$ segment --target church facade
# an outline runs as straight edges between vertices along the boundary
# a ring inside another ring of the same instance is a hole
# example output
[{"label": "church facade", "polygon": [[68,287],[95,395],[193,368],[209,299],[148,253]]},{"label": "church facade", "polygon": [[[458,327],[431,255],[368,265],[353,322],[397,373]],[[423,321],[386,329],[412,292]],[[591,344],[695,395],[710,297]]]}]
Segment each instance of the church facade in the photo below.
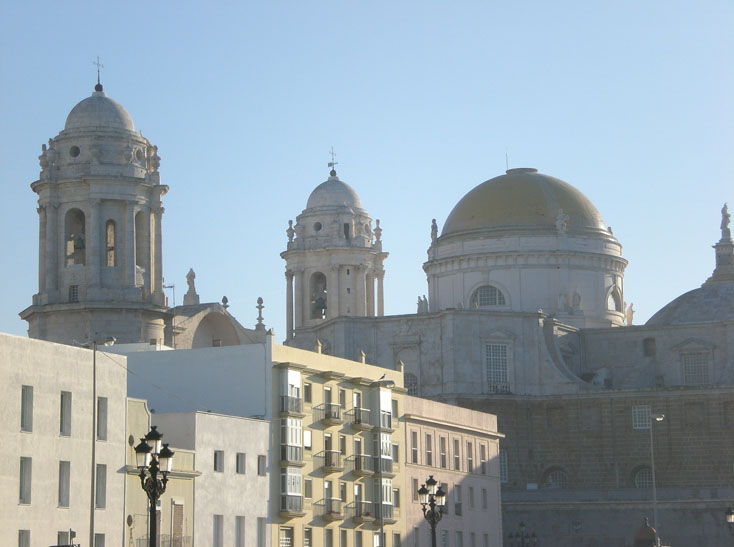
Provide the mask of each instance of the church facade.
[{"label": "church facade", "polygon": [[[716,244],[714,273],[702,286],[672,301],[643,325],[633,325],[633,310],[625,304],[623,248],[594,205],[570,184],[532,169],[511,169],[471,190],[451,211],[440,235],[434,219],[425,270],[428,283],[427,297],[419,298],[417,314],[382,316],[360,277],[338,288],[357,292],[361,301],[348,312],[342,309],[307,323],[296,323],[286,343],[306,349],[318,345],[334,355],[353,359],[365,354],[368,362],[405,371],[404,384],[410,393],[497,415],[501,439],[503,526],[506,536],[523,523],[540,537],[544,546],[624,545],[645,515],[659,528],[661,536],[682,545],[713,545],[726,540],[722,513],[734,498],[734,443],[727,433],[734,424],[734,256],[727,209],[722,210],[720,241]],[[368,261],[335,262],[333,249],[347,243],[322,240],[307,275],[334,270],[375,271]],[[289,249],[297,246],[303,218],[324,224],[333,221],[329,211],[313,208],[311,197],[288,240]],[[290,317],[292,303],[314,302],[308,286],[297,285],[286,312]]]}]

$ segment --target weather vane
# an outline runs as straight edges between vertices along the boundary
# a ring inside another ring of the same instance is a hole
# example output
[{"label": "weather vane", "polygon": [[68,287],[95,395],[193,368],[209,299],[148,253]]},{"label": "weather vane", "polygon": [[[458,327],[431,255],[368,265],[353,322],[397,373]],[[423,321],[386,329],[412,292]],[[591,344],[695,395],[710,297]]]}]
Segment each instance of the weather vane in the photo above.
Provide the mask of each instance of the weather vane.
[{"label": "weather vane", "polygon": [[92,62],[97,68],[98,85],[100,85],[100,69],[105,67],[101,64],[99,56],[96,56],[96,61],[92,61]]},{"label": "weather vane", "polygon": [[332,146],[330,150],[331,160],[332,161],[328,163],[328,167],[332,169],[333,171],[334,167],[339,163],[335,161],[335,157],[336,155]]}]

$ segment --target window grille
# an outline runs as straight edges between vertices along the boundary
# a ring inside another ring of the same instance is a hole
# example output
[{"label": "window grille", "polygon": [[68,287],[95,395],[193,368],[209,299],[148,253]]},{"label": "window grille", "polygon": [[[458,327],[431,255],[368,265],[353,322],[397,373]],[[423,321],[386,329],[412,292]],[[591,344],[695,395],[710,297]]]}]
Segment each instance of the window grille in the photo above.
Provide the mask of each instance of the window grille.
[{"label": "window grille", "polygon": [[483,308],[497,306],[504,306],[506,302],[505,298],[501,291],[494,286],[490,285],[486,285],[478,288],[474,293],[471,300],[471,308]]},{"label": "window grille", "polygon": [[709,383],[709,378],[708,353],[692,353],[690,354],[682,354],[683,372],[684,385],[705,385]]}]

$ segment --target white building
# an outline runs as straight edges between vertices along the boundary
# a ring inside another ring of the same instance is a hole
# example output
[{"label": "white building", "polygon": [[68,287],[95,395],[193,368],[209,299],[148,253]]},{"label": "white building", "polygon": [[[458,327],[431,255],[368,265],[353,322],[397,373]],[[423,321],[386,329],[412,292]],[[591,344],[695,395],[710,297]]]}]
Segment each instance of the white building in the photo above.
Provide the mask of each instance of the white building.
[{"label": "white building", "polygon": [[98,547],[121,545],[123,541],[125,506],[126,408],[127,382],[124,357],[97,352],[95,368],[93,350],[0,334],[0,376],[3,388],[0,458],[4,463],[0,478],[0,487],[3,493],[0,509],[0,524],[4,530],[5,544],[23,547],[52,545],[68,543],[70,529],[77,533],[76,543]]},{"label": "white building", "polygon": [[186,412],[188,413],[152,414],[152,422],[173,446],[193,451],[195,455],[195,466],[200,475],[195,479],[194,501],[193,544],[199,547],[213,547],[230,546],[237,547],[266,545],[267,523],[271,494],[267,461],[269,453],[270,423],[264,420],[232,416],[206,412]]}]

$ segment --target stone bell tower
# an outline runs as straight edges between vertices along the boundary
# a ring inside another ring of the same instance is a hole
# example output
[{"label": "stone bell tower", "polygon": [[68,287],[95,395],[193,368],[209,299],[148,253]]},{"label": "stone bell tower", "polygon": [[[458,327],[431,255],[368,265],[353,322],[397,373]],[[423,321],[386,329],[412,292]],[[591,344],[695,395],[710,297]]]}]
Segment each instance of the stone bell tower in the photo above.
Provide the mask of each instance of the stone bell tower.
[{"label": "stone bell tower", "polygon": [[169,188],[160,184],[158,148],[135,130],[131,117],[120,104],[106,96],[99,82],[92,95],[78,103],[68,115],[64,129],[42,148],[40,178],[30,186],[38,195],[39,233],[39,285],[32,304],[19,315],[29,323],[29,337],[63,343],[81,343],[91,340],[97,333],[116,337],[119,343],[163,341],[168,308],[163,290],[161,221],[164,210],[160,200]]},{"label": "stone bell tower", "polygon": [[299,329],[311,327],[338,316],[382,316],[384,312],[383,282],[384,276],[383,262],[389,254],[382,251],[382,230],[377,219],[373,230],[371,217],[362,207],[359,197],[353,188],[339,179],[333,167],[328,179],[315,188],[308,199],[307,206],[296,218],[295,226],[289,220],[287,250],[280,254],[286,262],[287,298],[286,311],[287,340],[291,340]]}]

